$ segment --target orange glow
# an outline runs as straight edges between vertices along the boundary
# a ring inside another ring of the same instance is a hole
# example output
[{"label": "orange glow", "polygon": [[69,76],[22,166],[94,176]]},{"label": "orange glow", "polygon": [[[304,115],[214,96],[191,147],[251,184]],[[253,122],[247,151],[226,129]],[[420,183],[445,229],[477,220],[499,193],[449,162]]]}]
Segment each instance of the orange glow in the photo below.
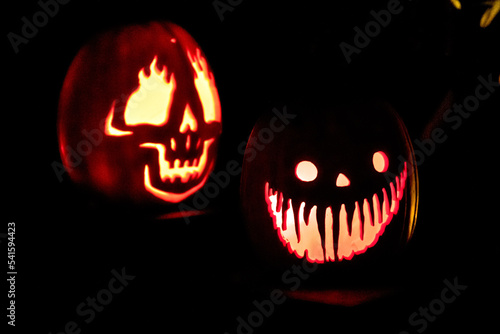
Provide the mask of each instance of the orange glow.
[{"label": "orange glow", "polygon": [[483,14],[480,20],[480,26],[481,28],[485,28],[489,26],[493,20],[498,14],[500,11],[500,0],[490,0],[492,1],[487,1],[483,2],[483,5],[489,6],[488,7]]},{"label": "orange glow", "polygon": [[57,137],[62,164],[52,164],[59,180],[66,175],[74,182],[110,201],[133,206],[157,208],[165,205],[169,212],[176,209],[171,204],[191,195],[201,188],[216,164],[219,140],[222,132],[220,101],[211,65],[195,39],[181,27],[171,22],[162,20],[121,25],[104,30],[86,43],[80,48],[71,63],[60,88],[57,119]]},{"label": "orange glow", "polygon": [[147,124],[159,126],[165,125],[168,121],[170,107],[173,100],[173,96],[176,86],[174,74],[171,74],[170,78],[167,82],[167,69],[165,65],[161,71],[156,68],[157,58],[156,55],[150,66],[150,75],[146,76],[144,69],[141,69],[138,75],[139,81],[139,86],[130,96],[127,102],[124,114],[126,125],[132,125]]},{"label": "orange glow", "polygon": [[[319,233],[318,224],[316,218],[316,206],[311,208],[306,222],[304,218],[304,212],[305,202],[300,203],[298,218],[298,225],[296,228],[296,223],[293,211],[292,200],[288,200],[288,209],[283,213],[284,208],[282,195],[278,199],[278,192],[273,192],[269,187],[268,183],[266,183],[266,198],[268,202],[268,207],[273,218],[274,228],[282,232],[278,234],[283,244],[287,246],[289,252],[294,253],[297,257],[301,258],[305,256],[311,262],[324,262],[323,251],[321,244],[321,237]],[[301,233],[295,233],[296,229]]]},{"label": "orange glow", "polygon": [[462,8],[461,5],[460,1],[458,0],[450,0],[450,1],[455,8],[459,10]]},{"label": "orange glow", "polygon": [[204,119],[206,123],[214,121],[219,122],[221,121],[221,113],[219,97],[214,78],[212,73],[208,71],[208,65],[206,60],[203,56],[202,58],[200,49],[196,49],[196,55],[192,56],[188,50],[188,56],[195,71],[196,75],[194,82],[202,104],[204,113]]},{"label": "orange glow", "polygon": [[[150,73],[148,76],[143,68],[138,72],[139,85],[128,99],[124,113],[125,125],[132,126],[147,124],[157,126],[164,126],[168,121],[176,85],[175,77],[173,73],[168,76],[165,65],[161,70],[157,67],[157,59],[156,55],[149,66]],[[164,144],[148,142],[140,144],[140,148],[151,148],[157,150],[158,154],[159,173],[162,181],[172,183],[176,180],[185,183],[196,180],[197,184],[186,192],[180,193],[167,192],[156,188],[151,184],[150,166],[145,164],[144,173],[144,185],[146,190],[158,198],[170,202],[178,202],[189,196],[202,187],[208,175],[202,177],[207,166],[209,146],[216,140],[214,138],[203,141],[203,151],[200,157],[192,160],[167,159],[167,148]],[[208,71],[208,65],[205,59],[201,55],[201,51],[197,49],[196,55],[192,57],[188,50],[188,56],[195,71],[194,82],[202,105],[205,122],[220,121],[221,117],[219,98],[212,73]],[[198,123],[188,102],[184,110],[182,121],[179,128],[179,133],[185,133],[189,130],[195,133],[198,129]],[[111,136],[124,136],[133,134],[133,131],[122,131],[112,126],[115,110],[115,101],[112,106],[107,116],[105,124],[105,134]],[[202,141],[191,143],[191,137],[188,133],[185,144],[186,150],[190,149],[192,144],[198,148]],[[176,151],[177,147],[176,140],[172,137],[169,144],[169,151]],[[172,39],[171,43],[176,43],[176,39]]]},{"label": "orange glow", "polygon": [[130,135],[134,132],[130,131],[124,131],[114,128],[112,125],[114,115],[115,101],[113,101],[113,103],[109,113],[108,114],[105,121],[105,134],[109,136],[121,136]]},{"label": "orange glow", "polygon": [[[278,233],[278,237],[291,254],[295,254],[299,258],[305,257],[310,262],[331,262],[352,259],[353,255],[365,253],[368,248],[375,246],[380,237],[384,232],[386,227],[399,210],[399,203],[404,196],[407,176],[407,166],[405,162],[403,171],[389,184],[390,200],[387,189],[382,188],[382,202],[376,193],[370,199],[366,198],[359,202],[355,202],[353,213],[347,212],[346,204],[340,204],[338,211],[338,221],[335,221],[335,217],[331,206],[327,207],[325,211],[324,233],[323,248],[316,215],[317,205],[311,208],[308,214],[304,212],[305,202],[300,202],[298,217],[294,217],[293,200],[289,198],[286,209],[283,201],[284,197],[282,193],[269,187],[269,183],[265,182],[265,197],[269,213],[273,221],[274,228]],[[335,226],[338,226],[338,243],[337,254],[335,254],[334,246],[335,242],[333,233]],[[303,217],[308,217],[307,223]]]},{"label": "orange glow", "polygon": [[179,129],[180,133],[184,133],[189,129],[194,132],[197,130],[197,122],[195,118],[189,105],[187,103],[184,113],[182,122]]},{"label": "orange glow", "polygon": [[386,172],[389,166],[389,161],[387,156],[384,152],[380,151],[373,153],[373,159],[372,159],[375,170],[380,173]]},{"label": "orange glow", "polygon": [[336,186],[339,187],[345,187],[350,185],[350,181],[343,173],[339,173],[339,174],[336,180]]},{"label": "orange glow", "polygon": [[[164,66],[161,72],[156,68],[157,57],[155,57],[150,65],[150,75],[146,76],[143,67],[138,74],[139,82],[139,86],[130,96],[125,107],[124,116],[125,124],[132,125],[149,124],[159,126],[165,125],[167,123],[171,104],[173,100],[173,96],[176,86],[174,75],[172,74],[169,81],[166,80],[167,70]],[[105,134],[111,136],[120,136],[131,135],[133,131],[123,131],[113,127],[112,123],[114,116],[115,100],[106,118],[105,129]]]},{"label": "orange glow", "polygon": [[335,260],[334,242],[333,229],[333,216],[331,207],[327,207],[325,211],[325,261],[329,262],[334,262]]},{"label": "orange glow", "polygon": [[191,195],[197,191],[203,186],[209,175],[209,174],[206,175],[201,182],[200,182],[195,186],[187,191],[182,193],[176,193],[163,191],[156,188],[151,184],[149,172],[149,168],[146,164],[144,172],[144,182],[146,190],[158,198],[168,202],[177,203],[183,200]]},{"label": "orange glow", "polygon": [[160,176],[163,182],[168,181],[173,182],[176,177],[180,178],[182,183],[199,178],[206,166],[208,154],[208,150],[214,139],[204,140],[204,145],[203,152],[199,160],[195,159],[191,164],[187,159],[181,163],[180,159],[175,159],[172,165],[166,158],[166,148],[164,144],[150,143],[144,143],[140,145],[140,147],[157,149],[158,155],[160,172]]},{"label": "orange glow", "polygon": [[296,165],[295,172],[296,176],[302,181],[306,182],[310,182],[316,179],[317,175],[318,175],[318,171],[316,167],[312,162],[308,161],[301,161]]}]

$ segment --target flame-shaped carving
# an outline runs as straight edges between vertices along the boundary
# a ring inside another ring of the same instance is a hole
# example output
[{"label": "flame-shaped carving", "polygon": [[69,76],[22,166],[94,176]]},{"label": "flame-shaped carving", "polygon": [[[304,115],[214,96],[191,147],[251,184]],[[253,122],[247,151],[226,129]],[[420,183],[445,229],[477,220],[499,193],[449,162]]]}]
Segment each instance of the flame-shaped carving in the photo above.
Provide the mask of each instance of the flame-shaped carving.
[{"label": "flame-shaped carving", "polygon": [[[148,124],[158,126],[165,125],[168,121],[170,109],[173,99],[174,92],[176,88],[176,84],[173,72],[167,81],[167,68],[164,66],[160,72],[157,67],[157,58],[156,55],[149,67],[151,75],[147,76],[143,67],[138,73],[139,85],[135,91],[131,93],[126,105],[124,113],[124,120],[126,125],[135,125]],[[112,136],[120,136],[131,135],[133,131],[123,131],[112,126],[115,109],[115,103],[114,101],[106,119],[105,134]]]},{"label": "flame-shaped carving", "polygon": [[208,71],[208,65],[206,59],[201,56],[200,49],[197,49],[196,55],[192,56],[188,50],[187,54],[196,73],[196,77],[194,80],[203,108],[204,114],[204,119],[206,123],[214,121],[219,122],[221,121],[221,110],[219,98],[214,78],[212,73]]},{"label": "flame-shaped carving", "polygon": [[124,114],[125,124],[131,125],[147,124],[161,126],[168,122],[169,112],[176,86],[174,74],[170,74],[170,80],[167,80],[167,69],[165,65],[161,71],[156,68],[157,58],[156,56],[150,65],[150,76],[145,75],[144,67],[138,74],[139,82],[139,86],[130,96],[127,102]]}]

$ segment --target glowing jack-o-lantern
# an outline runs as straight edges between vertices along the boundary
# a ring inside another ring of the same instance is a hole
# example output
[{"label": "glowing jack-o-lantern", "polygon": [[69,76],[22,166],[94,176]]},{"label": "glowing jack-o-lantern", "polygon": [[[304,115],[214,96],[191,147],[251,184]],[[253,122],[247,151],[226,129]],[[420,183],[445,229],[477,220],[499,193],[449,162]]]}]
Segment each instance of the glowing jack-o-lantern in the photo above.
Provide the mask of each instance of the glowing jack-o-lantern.
[{"label": "glowing jack-o-lantern", "polygon": [[388,106],[374,103],[339,108],[333,111],[300,113],[281,131],[277,132],[269,139],[270,125],[274,124],[272,118],[264,116],[254,128],[247,145],[248,154],[244,161],[241,191],[242,203],[248,222],[248,230],[257,247],[265,254],[266,259],[295,261],[301,259],[317,263],[343,263],[357,258],[379,256],[384,252],[398,248],[412,237],[416,218],[418,195],[418,181],[412,146],[406,129],[400,118]]},{"label": "glowing jack-o-lantern", "polygon": [[83,47],[75,58],[67,74],[60,96],[58,127],[62,160],[72,179],[113,197],[141,201],[180,202],[200,189],[204,184],[214,166],[218,140],[221,130],[221,109],[213,74],[201,49],[188,33],[172,23],[152,23],[144,26],[130,26],[102,34]]}]

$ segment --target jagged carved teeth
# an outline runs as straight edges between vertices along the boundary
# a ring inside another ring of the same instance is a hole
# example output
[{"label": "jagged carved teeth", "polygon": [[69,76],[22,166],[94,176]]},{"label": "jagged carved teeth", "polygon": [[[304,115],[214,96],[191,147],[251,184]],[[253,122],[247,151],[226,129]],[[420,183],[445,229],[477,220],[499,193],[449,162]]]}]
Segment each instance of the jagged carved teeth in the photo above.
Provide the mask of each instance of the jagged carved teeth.
[{"label": "jagged carved teeth", "polygon": [[208,154],[208,150],[214,139],[204,140],[203,151],[199,157],[192,160],[185,160],[181,161],[180,159],[168,160],[167,157],[167,151],[165,145],[156,143],[144,143],[140,145],[140,147],[157,149],[158,153],[158,160],[161,180],[164,182],[168,181],[172,183],[177,179],[180,179],[182,183],[199,178],[205,169]]},{"label": "jagged carved teeth", "polygon": [[[289,198],[284,204],[284,197],[282,193],[271,188],[268,182],[265,183],[265,194],[268,210],[279,238],[288,251],[300,258],[306,257],[309,262],[316,262],[321,263],[345,260],[350,260],[354,255],[364,253],[369,248],[374,246],[399,209],[399,203],[403,197],[406,183],[407,171],[405,162],[403,171],[391,182],[387,188],[382,188],[380,196],[376,193],[370,198],[365,198],[354,203],[353,211],[347,209],[345,204],[341,204],[333,210],[331,205],[326,208],[324,214],[324,225],[319,225],[317,220],[318,214],[316,205],[307,205],[311,209],[306,209],[306,202],[298,203]],[[324,226],[323,239],[320,231],[320,226]],[[298,211],[295,215],[296,209],[298,205]]]},{"label": "jagged carved teeth", "polygon": [[163,173],[160,173],[162,181],[164,182],[168,181],[172,183],[177,179],[179,179],[184,183],[198,178],[201,173],[198,169],[199,169],[199,165],[196,158],[192,164],[189,160],[185,160],[182,165],[180,159],[175,159],[173,163],[167,160],[163,168]]}]

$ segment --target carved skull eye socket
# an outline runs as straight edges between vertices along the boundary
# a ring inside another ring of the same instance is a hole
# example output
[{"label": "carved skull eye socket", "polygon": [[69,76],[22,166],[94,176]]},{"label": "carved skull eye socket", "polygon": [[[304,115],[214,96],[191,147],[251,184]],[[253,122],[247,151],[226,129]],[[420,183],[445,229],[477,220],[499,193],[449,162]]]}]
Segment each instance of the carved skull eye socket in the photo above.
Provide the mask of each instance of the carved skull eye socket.
[{"label": "carved skull eye socket", "polygon": [[312,162],[308,161],[300,161],[296,166],[295,170],[295,174],[299,180],[303,181],[304,182],[310,182],[316,179],[318,172],[317,168]]},{"label": "carved skull eye socket", "polygon": [[372,159],[375,170],[380,173],[386,172],[389,166],[389,160],[387,156],[384,152],[380,151],[378,151],[373,154],[373,159]]}]

